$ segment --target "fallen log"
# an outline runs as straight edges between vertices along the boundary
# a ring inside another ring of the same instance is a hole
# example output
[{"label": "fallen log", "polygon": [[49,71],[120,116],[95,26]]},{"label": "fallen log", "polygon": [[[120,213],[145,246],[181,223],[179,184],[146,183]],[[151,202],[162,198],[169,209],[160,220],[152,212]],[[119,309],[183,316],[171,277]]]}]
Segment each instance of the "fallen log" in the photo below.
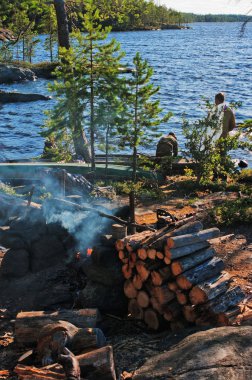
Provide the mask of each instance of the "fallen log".
[{"label": "fallen log", "polygon": [[201,242],[194,244],[177,248],[169,248],[167,252],[166,253],[166,257],[167,257],[171,260],[175,260],[181,257],[190,255],[193,253],[208,247],[211,245],[206,241],[202,242]]},{"label": "fallen log", "polygon": [[128,310],[130,317],[131,317],[138,320],[142,320],[144,316],[144,314],[143,310],[139,305],[136,299],[130,299],[129,303],[128,304]]},{"label": "fallen log", "polygon": [[39,336],[41,330],[45,325],[52,324],[60,320],[69,322],[78,327],[95,327],[97,322],[100,318],[98,309],[81,309],[79,310],[63,310],[51,313],[43,312],[45,311],[26,312],[22,312],[18,313],[15,322],[15,337],[17,341],[23,344],[32,344],[36,342]]},{"label": "fallen log", "polygon": [[203,263],[198,266],[191,269],[185,272],[177,277],[176,281],[180,289],[187,290],[191,289],[194,285],[198,284],[220,273],[224,268],[224,264],[222,260],[218,258],[215,257]]},{"label": "fallen log", "polygon": [[198,284],[192,288],[189,294],[189,297],[192,304],[195,305],[203,304],[215,298],[221,294],[226,292],[228,288],[229,284],[231,280],[231,276],[227,273],[224,273],[220,275],[222,276],[218,276],[203,282],[203,283]]},{"label": "fallen log", "polygon": [[172,262],[171,267],[172,275],[177,276],[186,271],[209,259],[213,258],[215,251],[213,248],[206,248],[208,249],[203,249],[189,256],[184,257],[176,261]]},{"label": "fallen log", "polygon": [[177,248],[201,242],[218,237],[219,237],[221,231],[217,228],[212,228],[206,230],[200,231],[197,233],[193,233],[180,236],[176,236],[168,238],[167,243],[168,247],[171,248]]}]

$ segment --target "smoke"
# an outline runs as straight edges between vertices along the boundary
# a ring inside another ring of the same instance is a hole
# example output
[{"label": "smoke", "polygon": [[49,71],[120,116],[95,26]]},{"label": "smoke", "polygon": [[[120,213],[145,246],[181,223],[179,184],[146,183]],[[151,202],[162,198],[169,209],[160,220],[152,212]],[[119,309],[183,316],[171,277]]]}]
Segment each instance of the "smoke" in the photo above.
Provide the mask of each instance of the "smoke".
[{"label": "smoke", "polygon": [[[21,183],[23,178],[31,178],[31,185],[35,183],[35,196],[44,187],[46,192],[50,193],[50,198],[42,200],[40,198],[37,203],[42,203],[42,206],[35,210],[35,207],[26,208],[27,203],[24,199],[14,196],[15,194],[1,196],[2,214],[0,211],[0,219],[2,215],[2,223],[4,224],[11,216],[15,215],[28,219],[33,223],[39,221],[43,221],[48,224],[53,223],[60,224],[74,239],[76,243],[76,249],[86,252],[87,248],[91,248],[99,243],[97,240],[97,236],[110,231],[111,221],[100,216],[97,212],[87,211],[75,211],[78,209],[73,205],[62,202],[54,198],[64,198],[67,193],[74,194],[78,194],[75,200],[79,205],[88,206],[90,209],[90,204],[97,198],[99,189],[95,187],[81,175],[73,175],[61,169],[36,169],[34,176],[28,175],[24,172],[22,174],[20,168],[13,166],[11,170],[1,171],[0,178],[10,179],[10,182],[14,180],[16,181],[20,178]],[[101,206],[97,207],[109,214],[110,211]],[[23,205],[22,210],[19,208]],[[37,201],[37,199],[32,200]]]}]

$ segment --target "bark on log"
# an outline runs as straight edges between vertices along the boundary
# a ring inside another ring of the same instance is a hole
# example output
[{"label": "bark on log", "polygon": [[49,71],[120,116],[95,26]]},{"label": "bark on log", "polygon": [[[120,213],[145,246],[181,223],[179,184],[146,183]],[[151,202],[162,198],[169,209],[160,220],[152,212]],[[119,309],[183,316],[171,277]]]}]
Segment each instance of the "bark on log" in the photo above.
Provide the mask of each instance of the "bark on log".
[{"label": "bark on log", "polygon": [[89,380],[116,380],[115,367],[114,365],[113,350],[111,346],[107,346],[101,348],[97,350],[92,351],[82,355],[78,355],[77,358],[79,362],[81,373]]},{"label": "bark on log", "polygon": [[130,299],[132,298],[136,298],[138,293],[136,289],[131,280],[127,280],[126,282],[125,280],[124,287],[124,293],[126,297]]},{"label": "bark on log", "polygon": [[203,283],[198,284],[192,288],[189,294],[190,302],[194,305],[198,305],[203,304],[215,298],[221,294],[226,292],[228,288],[229,284],[231,280],[231,276],[227,273],[224,273],[220,276],[215,277],[203,282]]},{"label": "bark on log", "polygon": [[206,310],[210,310],[212,313],[217,314],[226,312],[228,309],[233,307],[239,304],[245,297],[245,295],[239,286],[237,286],[227,290],[227,291],[219,296],[219,297],[215,298],[204,305],[200,308],[204,308]]},{"label": "bark on log", "polygon": [[43,311],[29,312],[22,312],[18,313],[16,318],[15,325],[15,337],[18,342],[25,344],[31,344],[36,342],[39,336],[41,330],[45,325],[52,324],[60,320],[67,321],[71,323],[77,327],[95,327],[97,322],[100,318],[99,313],[97,309],[82,309],[78,310],[63,310],[51,313],[47,313]]},{"label": "bark on log", "polygon": [[203,263],[198,266],[191,269],[185,272],[181,275],[177,277],[176,281],[180,289],[187,290],[191,289],[193,285],[199,284],[200,283],[220,273],[224,268],[224,264],[222,260],[218,258],[214,257],[214,258]]},{"label": "bark on log", "polygon": [[166,252],[166,257],[170,258],[171,260],[175,260],[181,257],[190,255],[193,253],[208,247],[211,245],[206,241],[202,242],[201,242],[194,244],[177,248],[169,248],[168,252]]},{"label": "bark on log", "polygon": [[190,233],[196,233],[200,231],[203,227],[202,223],[193,221],[194,222],[188,222],[180,227],[167,232],[151,243],[151,248],[162,251],[164,247],[167,243],[168,242],[170,237],[173,236],[179,236],[184,235]]},{"label": "bark on log", "polygon": [[187,234],[181,236],[177,236],[168,238],[167,243],[168,247],[171,248],[177,248],[201,242],[218,237],[219,237],[221,231],[217,228],[212,228],[210,229],[204,230],[197,233]]},{"label": "bark on log", "polygon": [[120,239],[116,241],[116,249],[118,250],[122,250],[126,247],[128,252],[132,252],[136,250],[140,247],[142,241],[144,241],[144,240],[154,234],[150,231],[142,231],[142,232],[132,235],[128,236],[123,239]]},{"label": "bark on log", "polygon": [[186,271],[200,264],[209,259],[213,258],[215,251],[212,247],[207,249],[203,249],[189,256],[184,257],[178,260],[173,262],[171,265],[171,269],[173,276],[177,276]]},{"label": "bark on log", "polygon": [[136,299],[131,299],[129,302],[128,307],[128,311],[131,317],[138,320],[142,320],[144,316],[144,314],[143,310],[138,304]]}]

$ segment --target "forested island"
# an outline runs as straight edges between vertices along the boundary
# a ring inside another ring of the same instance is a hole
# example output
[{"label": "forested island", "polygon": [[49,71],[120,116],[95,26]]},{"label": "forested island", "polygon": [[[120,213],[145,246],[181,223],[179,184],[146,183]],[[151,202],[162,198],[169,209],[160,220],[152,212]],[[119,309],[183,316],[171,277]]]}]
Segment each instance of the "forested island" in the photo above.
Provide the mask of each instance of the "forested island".
[{"label": "forested island", "polygon": [[[156,5],[153,0],[94,0],[95,6],[99,9],[101,16],[101,24],[104,26],[111,26],[113,31],[146,30],[168,28],[172,28],[172,25],[181,25],[186,23],[201,22],[247,22],[251,17],[244,15],[198,15],[180,12],[162,5]],[[56,16],[54,10],[53,1],[49,2],[38,0],[21,0],[23,1],[14,0],[10,2],[1,2],[0,7],[0,27],[10,29],[17,34],[21,33],[25,30],[28,34],[35,33],[47,33],[56,30]],[[69,29],[73,30],[80,27],[82,23],[81,14],[85,13],[85,2],[82,0],[65,0],[68,15]]]}]

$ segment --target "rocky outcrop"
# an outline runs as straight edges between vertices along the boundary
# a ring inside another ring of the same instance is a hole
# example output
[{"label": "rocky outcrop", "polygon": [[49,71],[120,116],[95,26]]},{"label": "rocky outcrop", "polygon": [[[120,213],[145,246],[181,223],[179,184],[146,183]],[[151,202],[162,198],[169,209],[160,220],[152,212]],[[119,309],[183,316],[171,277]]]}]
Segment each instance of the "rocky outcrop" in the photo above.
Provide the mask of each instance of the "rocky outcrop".
[{"label": "rocky outcrop", "polygon": [[28,94],[13,92],[8,92],[0,91],[0,103],[7,103],[26,102],[37,101],[41,100],[44,101],[52,99],[50,98],[52,97],[42,95],[40,94]]},{"label": "rocky outcrop", "polygon": [[22,81],[29,80],[35,80],[36,78],[34,72],[27,68],[25,68],[19,67],[14,65],[0,64],[0,84],[6,83],[5,84]]},{"label": "rocky outcrop", "polygon": [[252,326],[244,326],[242,327],[222,327],[196,333],[187,337],[170,350],[159,355],[157,355],[148,360],[144,365],[135,372],[132,380],[166,380],[170,379],[185,380],[199,380],[210,379],[221,380],[232,379],[247,380],[252,378],[252,367],[251,363],[252,347]]}]

